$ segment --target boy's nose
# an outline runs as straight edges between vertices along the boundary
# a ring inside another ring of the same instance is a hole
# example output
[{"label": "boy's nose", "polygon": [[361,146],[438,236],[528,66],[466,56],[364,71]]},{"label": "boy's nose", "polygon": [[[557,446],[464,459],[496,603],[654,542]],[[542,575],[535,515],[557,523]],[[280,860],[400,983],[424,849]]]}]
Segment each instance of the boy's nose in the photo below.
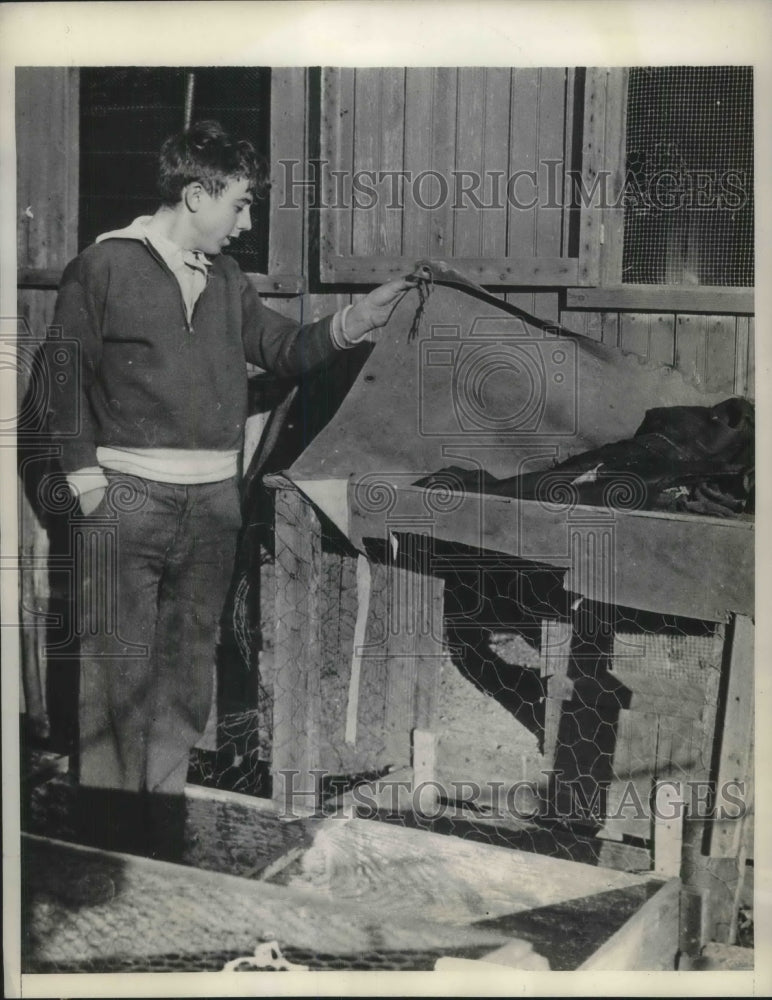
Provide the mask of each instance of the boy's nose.
[{"label": "boy's nose", "polygon": [[252,222],[249,207],[245,207],[239,215],[237,222],[237,226],[240,231],[250,231],[252,227]]}]

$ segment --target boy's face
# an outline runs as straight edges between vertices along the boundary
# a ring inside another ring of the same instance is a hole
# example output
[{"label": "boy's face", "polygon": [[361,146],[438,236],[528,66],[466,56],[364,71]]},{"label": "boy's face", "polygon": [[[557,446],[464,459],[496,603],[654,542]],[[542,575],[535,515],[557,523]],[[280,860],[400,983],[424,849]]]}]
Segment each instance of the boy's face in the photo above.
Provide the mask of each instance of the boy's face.
[{"label": "boy's face", "polygon": [[249,188],[249,182],[244,179],[231,179],[220,193],[213,196],[201,188],[197,190],[196,209],[191,218],[195,234],[197,246],[193,248],[210,255],[219,254],[230,241],[236,239],[242,232],[251,230],[250,206],[253,200]]}]

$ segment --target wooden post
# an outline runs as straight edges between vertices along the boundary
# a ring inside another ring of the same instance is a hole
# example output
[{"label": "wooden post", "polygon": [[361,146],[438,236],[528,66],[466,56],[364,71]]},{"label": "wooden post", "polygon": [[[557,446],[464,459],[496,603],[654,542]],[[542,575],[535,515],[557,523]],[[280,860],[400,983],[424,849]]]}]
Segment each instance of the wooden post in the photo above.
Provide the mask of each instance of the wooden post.
[{"label": "wooden post", "polygon": [[295,488],[277,489],[275,500],[275,569],[276,603],[272,776],[274,800],[284,815],[299,815],[318,805],[319,784],[321,693],[321,626],[320,603],[321,563],[321,525],[314,509]]},{"label": "wooden post", "polygon": [[411,733],[414,727],[430,731],[434,726],[442,645],[443,580],[431,574],[431,542],[428,535],[406,534],[402,537],[402,549],[390,563],[388,569],[390,582],[387,617],[387,695],[385,709],[385,738],[391,763],[395,765],[409,764]]},{"label": "wooden post", "polygon": [[[729,631],[727,665],[728,673],[721,731],[716,735],[720,742],[720,751],[716,776],[715,816],[711,824],[709,855],[707,865],[710,882],[708,905],[709,933],[714,940],[731,944],[736,930],[736,908],[742,889],[745,871],[744,835],[747,815],[752,803],[752,754],[754,695],[754,629],[752,619],[742,615],[736,615]],[[740,799],[744,808],[738,809],[732,799]]]},{"label": "wooden post", "polygon": [[568,671],[573,631],[572,621],[565,621],[544,619],[541,628],[542,676],[546,681],[547,698],[545,705],[545,717],[543,755],[545,768],[550,769],[555,762],[558,740],[558,732],[563,702],[570,699],[574,687],[568,676]]}]

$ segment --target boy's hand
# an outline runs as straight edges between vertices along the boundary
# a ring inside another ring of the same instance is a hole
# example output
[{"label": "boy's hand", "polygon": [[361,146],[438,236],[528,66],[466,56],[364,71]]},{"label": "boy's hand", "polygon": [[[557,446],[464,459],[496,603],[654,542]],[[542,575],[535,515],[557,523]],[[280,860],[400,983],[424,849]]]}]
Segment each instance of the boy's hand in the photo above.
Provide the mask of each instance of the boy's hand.
[{"label": "boy's hand", "polygon": [[106,491],[106,487],[98,487],[85,492],[79,496],[79,503],[82,514],[86,516],[90,515],[99,505],[104,496]]},{"label": "boy's hand", "polygon": [[396,306],[406,293],[417,285],[417,279],[407,277],[394,280],[380,286],[369,293],[366,297],[346,311],[344,323],[343,335],[346,341],[351,344],[356,343],[365,337],[367,333],[386,324]]}]

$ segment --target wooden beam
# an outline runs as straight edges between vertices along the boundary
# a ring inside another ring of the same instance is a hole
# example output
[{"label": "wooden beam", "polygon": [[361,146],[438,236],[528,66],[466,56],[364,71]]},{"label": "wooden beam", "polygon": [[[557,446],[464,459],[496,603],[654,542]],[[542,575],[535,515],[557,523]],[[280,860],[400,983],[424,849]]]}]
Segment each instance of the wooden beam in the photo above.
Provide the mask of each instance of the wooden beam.
[{"label": "wooden beam", "polygon": [[[577,259],[561,257],[493,258],[463,258],[453,257],[453,267],[463,272],[479,284],[490,286],[563,286],[575,284],[577,280]],[[413,271],[415,259],[405,256],[345,256],[335,255],[328,258],[325,280],[333,283],[348,284],[379,284]]]},{"label": "wooden beam", "polygon": [[[269,275],[253,274],[247,274],[247,277],[258,292],[263,295],[272,295],[293,296],[302,294],[305,290],[305,279],[302,275],[290,274],[273,274]],[[17,288],[23,288],[58,289],[62,276],[63,268],[38,268],[20,267],[17,272]]]},{"label": "wooden beam", "polygon": [[576,971],[674,971],[679,939],[680,883],[676,877],[667,882],[610,938],[588,959]]},{"label": "wooden beam", "polygon": [[[735,615],[729,641],[728,668],[729,672],[720,737],[721,747],[716,782],[717,806],[726,805],[722,791],[726,790],[748,802],[750,789],[748,785],[752,769],[751,749],[754,709],[754,627],[751,619],[743,615]],[[711,827],[710,857],[737,858],[740,852],[743,828],[743,814],[734,819],[716,818]],[[742,786],[746,794],[739,793]]]},{"label": "wooden beam", "polygon": [[754,288],[680,287],[661,285],[636,285],[630,284],[588,288],[567,288],[566,293],[566,308],[571,309],[606,309],[640,311],[750,315],[754,313]]},{"label": "wooden beam", "polygon": [[288,813],[292,813],[295,800],[302,807],[316,804],[317,783],[313,771],[319,767],[320,757],[321,683],[321,620],[320,609],[321,567],[321,526],[314,508],[295,490],[279,489],[275,496],[275,644],[272,772],[274,801]]}]

